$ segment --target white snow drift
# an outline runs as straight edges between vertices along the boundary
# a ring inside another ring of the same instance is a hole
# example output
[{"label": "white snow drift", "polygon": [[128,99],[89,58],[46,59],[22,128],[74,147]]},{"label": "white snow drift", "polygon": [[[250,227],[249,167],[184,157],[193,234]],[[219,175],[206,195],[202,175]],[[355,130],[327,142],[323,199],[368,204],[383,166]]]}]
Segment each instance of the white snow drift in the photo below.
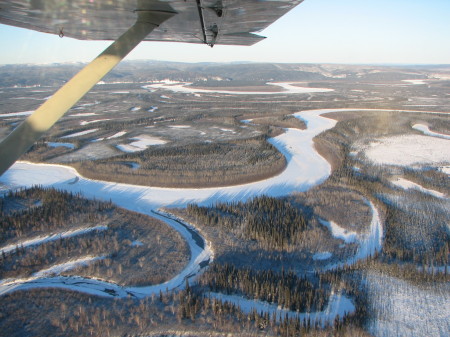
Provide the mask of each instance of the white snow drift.
[{"label": "white snow drift", "polygon": [[295,86],[296,83],[290,83],[282,82],[278,83],[272,82],[266,84],[282,87],[285,90],[280,92],[276,91],[271,92],[269,91],[239,91],[210,89],[203,89],[190,86],[193,83],[183,82],[162,82],[147,85],[142,88],[149,89],[161,89],[168,90],[176,92],[185,93],[195,94],[202,93],[215,93],[235,95],[258,95],[291,94],[318,93],[334,91],[334,89],[324,88],[314,88]]},{"label": "white snow drift", "polygon": [[147,135],[140,135],[140,136],[132,138],[130,139],[135,141],[129,144],[121,144],[117,145],[118,149],[124,152],[128,152],[129,153],[142,151],[153,145],[161,145],[167,143],[166,141],[157,137],[155,137]]}]

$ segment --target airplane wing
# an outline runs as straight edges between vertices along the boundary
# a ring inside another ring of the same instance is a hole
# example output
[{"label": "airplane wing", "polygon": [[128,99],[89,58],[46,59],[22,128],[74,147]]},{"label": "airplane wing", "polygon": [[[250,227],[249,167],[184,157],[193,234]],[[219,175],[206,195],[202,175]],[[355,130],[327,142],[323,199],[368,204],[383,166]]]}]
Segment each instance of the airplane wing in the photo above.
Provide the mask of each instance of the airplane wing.
[{"label": "airplane wing", "polygon": [[132,50],[143,40],[201,43],[212,46],[216,44],[251,45],[264,38],[253,33],[260,31],[304,0],[75,0],[0,0],[0,23],[53,34],[81,39],[102,40],[115,40],[112,44],[46,101],[0,142],[0,175],[1,175],[70,109],[79,100]]},{"label": "airplane wing", "polygon": [[[265,38],[256,34],[268,26],[304,0],[161,0],[160,4],[170,6],[177,14],[154,30],[145,40],[196,43],[234,45],[251,45]],[[155,8],[155,1],[149,0],[19,0],[0,1],[0,23],[43,32],[85,40],[115,40],[136,21],[137,12]]]}]

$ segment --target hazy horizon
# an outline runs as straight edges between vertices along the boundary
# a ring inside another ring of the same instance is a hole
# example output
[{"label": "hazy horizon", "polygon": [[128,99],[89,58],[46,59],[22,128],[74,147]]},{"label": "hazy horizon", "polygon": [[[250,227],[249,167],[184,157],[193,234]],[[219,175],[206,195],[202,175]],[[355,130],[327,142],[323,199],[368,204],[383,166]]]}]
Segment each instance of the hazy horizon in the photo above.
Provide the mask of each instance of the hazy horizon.
[{"label": "hazy horizon", "polygon": [[[450,12],[450,2],[443,0],[429,2],[400,0],[394,2],[385,0],[360,2],[355,0],[345,0],[338,3],[331,0],[306,0],[259,34],[268,38],[250,47],[216,45],[212,48],[199,44],[186,44],[163,42],[143,42],[125,60],[150,59],[168,61],[193,63],[204,62],[249,62],[379,65],[429,65],[450,63],[450,45],[442,42],[447,40],[450,29],[450,22],[447,17]],[[109,45],[111,41],[84,41],[7,26],[0,24],[0,42],[3,46],[0,58],[0,64],[88,62],[94,58]]]}]

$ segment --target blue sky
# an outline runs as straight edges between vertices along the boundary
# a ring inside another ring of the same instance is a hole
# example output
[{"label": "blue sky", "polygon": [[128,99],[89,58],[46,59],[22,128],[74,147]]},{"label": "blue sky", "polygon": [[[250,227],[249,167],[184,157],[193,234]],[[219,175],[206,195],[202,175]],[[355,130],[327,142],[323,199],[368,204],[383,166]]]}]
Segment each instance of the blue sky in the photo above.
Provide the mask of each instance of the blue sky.
[{"label": "blue sky", "polygon": [[[143,42],[126,59],[146,59],[191,62],[223,62],[244,61],[310,63],[421,64],[450,64],[450,0],[306,0],[260,34],[269,38],[251,47],[219,46],[212,48],[203,45],[157,42]],[[0,25],[0,64],[25,63],[41,63],[90,61],[111,43],[103,41],[81,41]]]}]

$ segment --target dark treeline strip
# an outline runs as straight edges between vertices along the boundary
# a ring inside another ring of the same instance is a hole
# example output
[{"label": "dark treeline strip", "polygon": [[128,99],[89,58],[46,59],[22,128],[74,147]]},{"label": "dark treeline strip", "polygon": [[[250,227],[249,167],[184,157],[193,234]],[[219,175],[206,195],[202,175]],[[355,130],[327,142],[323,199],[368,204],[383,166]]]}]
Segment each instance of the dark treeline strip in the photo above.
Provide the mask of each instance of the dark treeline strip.
[{"label": "dark treeline strip", "polygon": [[[92,161],[86,161],[72,164],[80,173],[89,178],[118,182],[151,186],[172,187],[208,187],[232,185],[261,180],[282,172],[286,166],[286,161],[283,155],[263,137],[235,141],[227,143],[205,143],[168,147],[152,147],[142,152],[131,154],[126,154],[107,159]],[[130,168],[129,162],[140,164],[138,169]]]},{"label": "dark treeline strip", "polygon": [[308,224],[306,216],[298,209],[292,206],[288,201],[271,197],[264,196],[253,199],[245,203],[240,202],[222,203],[217,204],[213,207],[202,207],[192,204],[188,205],[187,210],[188,214],[196,219],[196,222],[212,226],[220,226],[225,229],[234,231],[248,239],[257,240],[265,249],[287,249],[291,245],[301,242],[302,238],[302,232],[307,228]]},{"label": "dark treeline strip", "polygon": [[[47,231],[65,227],[68,222],[75,222],[83,220],[88,221],[94,221],[103,220],[106,211],[114,209],[111,202],[96,201],[92,201],[82,198],[80,194],[74,194],[71,192],[60,191],[52,188],[43,188],[35,186],[29,189],[23,189],[9,192],[0,204],[0,242],[4,242],[13,238],[18,238],[29,233],[31,231]],[[11,214],[6,214],[5,205],[12,199],[22,200],[29,199],[35,200],[36,204],[32,207],[21,210],[9,212]],[[79,215],[84,214],[84,218]]]},{"label": "dark treeline strip", "polygon": [[323,311],[330,293],[329,286],[319,282],[320,286],[316,286],[310,281],[305,278],[298,277],[292,271],[277,273],[270,270],[257,271],[247,268],[239,269],[232,265],[219,265],[215,264],[201,277],[200,284],[204,286],[208,286],[212,291],[225,292],[228,294],[241,294],[248,297],[272,303],[276,303],[284,308],[294,311],[304,312],[317,311]]},{"label": "dark treeline strip", "polygon": [[317,337],[344,336],[367,337],[365,332],[347,316],[338,318],[321,329],[316,322],[294,318],[280,317],[266,313],[259,313],[255,311],[245,314],[235,305],[205,296],[196,290],[189,288],[177,293],[162,292],[158,295],[139,300],[130,298],[116,300],[101,298],[77,292],[55,289],[32,289],[25,292],[15,292],[3,296],[0,308],[0,325],[4,334],[9,336],[38,335],[67,336],[135,336],[139,335],[152,336],[181,335],[188,336],[260,336],[313,336]]},{"label": "dark treeline strip", "polygon": [[[422,215],[419,209],[416,214],[402,210],[390,204],[386,204],[385,237],[385,242],[383,246],[383,257],[387,260],[395,260],[418,263],[426,268],[430,268],[434,266],[447,266],[449,261],[450,236],[445,228],[448,218],[440,218],[437,214],[433,217],[434,223],[430,224],[430,220],[428,214]],[[403,233],[411,232],[411,228],[415,229],[420,226],[423,233],[421,237],[407,236]]]}]

